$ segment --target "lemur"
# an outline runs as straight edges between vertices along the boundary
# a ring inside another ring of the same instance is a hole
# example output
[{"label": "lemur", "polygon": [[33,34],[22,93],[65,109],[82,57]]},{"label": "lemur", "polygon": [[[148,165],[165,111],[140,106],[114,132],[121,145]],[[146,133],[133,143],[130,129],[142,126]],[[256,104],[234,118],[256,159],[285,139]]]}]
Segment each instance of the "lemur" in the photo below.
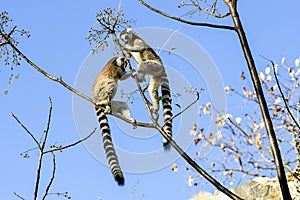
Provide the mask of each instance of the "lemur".
[{"label": "lemur", "polygon": [[111,135],[107,117],[106,118],[106,114],[111,113],[120,113],[126,117],[131,119],[130,116],[130,112],[126,103],[118,101],[112,101],[116,93],[118,85],[118,81],[128,78],[125,74],[125,69],[127,65],[127,60],[123,57],[114,57],[107,63],[103,70],[99,73],[94,82],[92,90],[92,98],[95,104],[95,107],[102,134],[103,144],[109,166],[115,179],[119,185],[124,185],[124,177],[119,164],[118,159],[111,137]]},{"label": "lemur", "polygon": [[[162,103],[163,107],[164,119],[164,130],[171,139],[172,135],[172,101],[170,92],[169,81],[164,67],[162,62],[160,58],[150,46],[141,38],[135,34],[133,32],[129,27],[120,33],[119,38],[124,42],[121,46],[122,51],[127,58],[133,57],[138,66],[136,75],[139,82],[145,81],[145,75],[150,75],[150,79],[148,88],[149,94],[153,104],[151,108],[154,113],[157,113],[159,109],[159,101],[158,90],[160,85],[161,87]],[[170,150],[170,144],[164,137],[163,144],[165,150]]]}]

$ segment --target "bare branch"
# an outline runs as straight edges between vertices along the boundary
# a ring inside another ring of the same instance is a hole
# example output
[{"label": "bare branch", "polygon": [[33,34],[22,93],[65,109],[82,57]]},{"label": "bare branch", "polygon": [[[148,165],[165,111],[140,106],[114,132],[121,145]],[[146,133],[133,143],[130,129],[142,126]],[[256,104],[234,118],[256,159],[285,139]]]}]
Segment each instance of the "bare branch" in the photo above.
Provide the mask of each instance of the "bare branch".
[{"label": "bare branch", "polygon": [[[43,163],[44,150],[46,143],[48,135],[51,120],[52,108],[52,101],[50,97],[49,98],[49,103],[50,101],[49,110],[48,118],[47,127],[45,131],[45,134],[43,139],[41,148],[40,149],[38,163],[37,172],[36,183],[34,193],[34,200],[36,200],[38,199],[38,195],[39,185],[41,175],[42,161]],[[51,183],[52,185],[52,180]],[[55,157],[54,158],[55,160]]]},{"label": "bare branch", "polygon": [[136,121],[134,122],[130,119],[129,119],[122,115],[115,113],[113,113],[109,114],[120,119],[128,123],[134,125],[132,126],[137,126],[149,128],[154,128],[153,124],[151,123],[138,122]]},{"label": "bare branch", "polygon": [[[226,188],[215,179],[211,176],[194,161],[190,156],[186,154],[184,150],[170,137],[168,135],[157,122],[157,121],[153,116],[153,114],[147,102],[148,102],[147,98],[145,96],[138,80],[136,76],[134,76],[135,81],[138,89],[143,100],[147,110],[150,118],[153,123],[155,129],[159,131],[161,134],[172,146],[194,169],[211,183],[219,190],[221,191],[228,196],[233,199],[240,199],[238,200],[242,199]],[[129,68],[132,69],[130,62],[129,63]]]},{"label": "bare branch", "polygon": [[176,114],[171,118],[165,122],[164,123],[162,127],[164,127],[166,124],[167,123],[177,117],[183,113],[187,110],[198,101],[200,97],[199,92],[196,92],[196,94],[197,98],[190,104],[185,108],[183,110]]},{"label": "bare branch", "polygon": [[55,196],[60,197],[61,196],[66,198],[67,199],[71,199],[71,197],[68,192],[55,192],[51,193],[48,193],[48,195],[57,195]]},{"label": "bare branch", "polygon": [[63,151],[61,150],[65,149],[75,146],[80,143],[86,140],[92,136],[95,132],[97,128],[94,128],[94,129],[89,135],[84,138],[77,141],[71,144],[61,147],[49,150],[43,152],[43,154],[52,153],[56,151]]},{"label": "bare branch", "polygon": [[300,126],[299,124],[290,110],[288,103],[283,93],[281,86],[279,82],[278,77],[276,73],[275,67],[275,63],[271,60],[263,56],[262,57],[270,62],[271,62],[274,76],[280,93],[282,99],[288,112],[288,113],[297,127],[298,127],[298,131],[300,131]]},{"label": "bare branch", "polygon": [[13,118],[17,121],[22,128],[27,132],[34,141],[40,150],[42,149],[41,145],[40,144],[34,136],[23,124],[13,113],[11,113]]},{"label": "bare branch", "polygon": [[224,18],[230,15],[230,13],[228,12],[224,14],[220,15],[222,14],[217,14],[215,13],[216,9],[216,0],[211,7],[211,11],[209,11],[206,9],[202,8],[198,2],[197,3],[193,0],[189,0],[192,2],[193,6],[194,6],[199,10],[207,14],[208,15],[212,16],[216,18]]},{"label": "bare branch", "polygon": [[[255,144],[258,149],[261,149],[266,153],[271,156],[272,156],[272,154],[269,150],[255,142],[253,138],[249,135],[238,125],[229,118],[227,118],[231,124],[246,136],[249,141],[253,144]],[[291,173],[292,173],[292,171],[288,165],[286,163],[284,166],[285,169]]]},{"label": "bare branch", "polygon": [[43,158],[43,154],[42,149],[41,151],[40,149],[38,162],[37,173],[35,185],[34,196],[34,200],[37,200],[38,198],[39,183],[40,181],[41,171]]},{"label": "bare branch", "polygon": [[8,41],[9,45],[22,57],[25,61],[39,72],[41,73],[48,78],[54,81],[59,83],[69,90],[86,100],[92,102],[90,103],[94,103],[92,99],[81,93],[75,89],[70,86],[62,80],[62,77],[58,78],[53,76],[45,71],[39,67],[34,63],[18,49],[14,44],[10,42],[9,38],[7,38],[5,34],[0,31],[1,36],[7,41]]},{"label": "bare branch", "polygon": [[271,149],[275,162],[277,172],[277,176],[279,180],[281,191],[283,197],[288,200],[292,199],[290,193],[288,186],[283,164],[276,136],[273,125],[265,98],[255,64],[248,42],[246,35],[244,31],[242,23],[240,19],[239,14],[237,10],[237,0],[223,0],[228,7],[232,17],[233,22],[235,25],[235,30],[239,38],[240,42],[248,67],[250,73],[260,107],[262,115],[265,125],[268,136]]},{"label": "bare branch", "polygon": [[42,148],[42,153],[44,150],[47,139],[49,131],[51,119],[52,111],[52,101],[50,97],[49,98],[49,103],[50,103],[49,107],[49,111],[47,125],[46,130],[44,131],[45,133],[43,141],[41,148]]},{"label": "bare branch", "polygon": [[56,162],[55,155],[52,151],[52,160],[53,164],[52,175],[50,179],[49,183],[46,188],[45,193],[42,199],[42,200],[46,200],[45,199],[49,192],[51,186],[55,177],[56,167]]},{"label": "bare branch", "polygon": [[15,192],[14,191],[14,195],[20,199],[22,200],[26,200],[26,199],[22,197],[18,194]]},{"label": "bare branch", "polygon": [[13,33],[14,33],[16,28],[18,27],[16,26],[15,25],[9,33],[8,32],[7,38],[10,38]]},{"label": "bare branch", "polygon": [[173,139],[168,137],[168,136],[158,124],[153,120],[155,127],[164,137],[164,138],[168,140],[172,146],[192,167],[201,175],[212,184],[219,190],[223,192],[225,194],[232,199],[237,199],[241,200],[241,198],[226,188],[210,175],[193,160],[190,156],[185,153],[183,149],[179,146],[178,145]]},{"label": "bare branch", "polygon": [[214,28],[230,30],[235,30],[235,28],[231,26],[223,25],[212,24],[206,23],[196,22],[190,21],[174,16],[173,16],[155,8],[146,3],[142,0],[138,0],[142,5],[155,12],[161,15],[174,20],[187,24],[196,26],[200,26]]},{"label": "bare branch", "polygon": [[0,48],[2,46],[4,46],[10,43],[7,41],[0,44]]},{"label": "bare branch", "polygon": [[228,169],[229,168],[226,168],[222,169],[212,169],[211,172],[222,172],[226,171],[229,172],[229,171],[242,173],[245,174],[255,177],[267,177],[265,176],[257,173],[253,173],[249,171],[241,169],[236,169],[232,168]]}]

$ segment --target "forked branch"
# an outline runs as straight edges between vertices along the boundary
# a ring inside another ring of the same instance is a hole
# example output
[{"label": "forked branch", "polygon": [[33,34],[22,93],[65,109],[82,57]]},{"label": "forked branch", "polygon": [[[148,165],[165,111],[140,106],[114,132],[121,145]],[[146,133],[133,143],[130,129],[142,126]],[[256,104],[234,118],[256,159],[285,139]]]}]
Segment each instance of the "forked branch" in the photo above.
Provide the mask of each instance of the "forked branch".
[{"label": "forked branch", "polygon": [[182,18],[171,15],[158,9],[153,7],[142,0],[138,0],[142,5],[151,10],[161,15],[170,19],[174,20],[187,24],[195,26],[198,26],[207,27],[221,29],[234,30],[234,27],[225,25],[221,25],[215,24],[205,23],[190,21],[183,19]]},{"label": "forked branch", "polygon": [[[28,152],[32,150],[39,150],[39,154],[37,170],[35,185],[34,194],[34,200],[37,200],[38,198],[39,191],[40,187],[40,182],[42,170],[44,156],[48,153],[52,153],[52,161],[53,163],[52,174],[49,181],[48,185],[46,187],[45,192],[42,198],[43,200],[47,197],[46,196],[50,194],[49,192],[55,177],[56,167],[56,161],[54,152],[59,150],[61,151],[68,148],[72,147],[86,140],[92,136],[96,129],[96,128],[86,137],[76,142],[59,148],[59,149],[55,148],[57,149],[44,150],[46,149],[47,139],[49,135],[50,126],[52,113],[52,102],[51,98],[49,98],[49,102],[50,102],[48,118],[45,131],[44,130],[44,135],[40,143],[38,141],[34,135],[13,113],[12,114],[13,117],[18,123],[33,140],[37,146],[38,147],[25,151]],[[16,193],[14,193],[18,198],[23,199],[21,196]]]}]

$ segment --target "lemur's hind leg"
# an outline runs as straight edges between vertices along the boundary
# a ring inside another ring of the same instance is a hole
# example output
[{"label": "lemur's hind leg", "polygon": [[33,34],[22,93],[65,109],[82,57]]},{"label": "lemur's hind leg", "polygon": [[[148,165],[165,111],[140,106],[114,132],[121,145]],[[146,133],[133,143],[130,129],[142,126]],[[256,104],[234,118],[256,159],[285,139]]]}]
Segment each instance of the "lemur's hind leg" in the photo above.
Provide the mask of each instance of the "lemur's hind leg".
[{"label": "lemur's hind leg", "polygon": [[155,113],[157,113],[159,109],[159,98],[158,91],[160,84],[160,82],[152,77],[151,78],[149,82],[148,90],[150,97],[152,101],[152,103],[151,110]]}]

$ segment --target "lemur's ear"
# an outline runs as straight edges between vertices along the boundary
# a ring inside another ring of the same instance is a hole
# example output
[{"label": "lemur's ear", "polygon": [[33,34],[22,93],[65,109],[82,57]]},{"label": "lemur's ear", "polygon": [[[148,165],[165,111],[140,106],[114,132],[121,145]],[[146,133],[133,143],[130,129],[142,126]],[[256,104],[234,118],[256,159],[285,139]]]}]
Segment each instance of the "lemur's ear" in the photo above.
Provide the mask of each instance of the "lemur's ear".
[{"label": "lemur's ear", "polygon": [[123,57],[118,57],[116,60],[117,65],[120,67],[121,67],[124,65],[128,63],[125,63],[125,58]]},{"label": "lemur's ear", "polygon": [[127,28],[126,31],[128,33],[132,33],[132,29],[131,28]]}]

